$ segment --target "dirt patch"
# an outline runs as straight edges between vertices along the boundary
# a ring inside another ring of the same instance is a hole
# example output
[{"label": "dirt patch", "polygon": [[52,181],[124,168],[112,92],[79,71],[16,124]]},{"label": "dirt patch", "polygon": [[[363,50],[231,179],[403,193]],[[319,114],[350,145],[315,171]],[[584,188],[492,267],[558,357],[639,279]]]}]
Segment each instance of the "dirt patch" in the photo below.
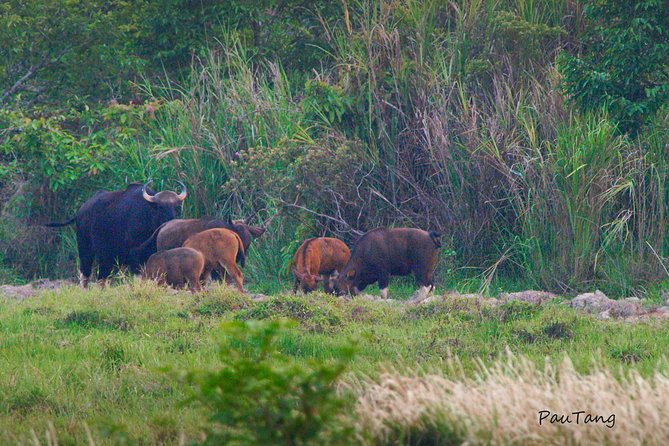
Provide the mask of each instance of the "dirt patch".
[{"label": "dirt patch", "polygon": [[65,286],[69,286],[73,285],[73,282],[65,280],[60,280],[40,279],[29,284],[23,285],[0,285],[0,297],[18,300],[20,301],[33,296],[44,290],[54,290]]}]

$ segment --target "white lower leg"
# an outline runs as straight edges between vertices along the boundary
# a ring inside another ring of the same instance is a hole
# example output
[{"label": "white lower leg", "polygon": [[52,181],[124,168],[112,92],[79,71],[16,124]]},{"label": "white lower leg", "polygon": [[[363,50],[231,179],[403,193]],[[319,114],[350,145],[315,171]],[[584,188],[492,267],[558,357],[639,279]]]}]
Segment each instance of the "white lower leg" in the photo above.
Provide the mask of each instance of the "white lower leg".
[{"label": "white lower leg", "polygon": [[388,288],[384,288],[380,290],[381,298],[384,299],[388,299]]},{"label": "white lower leg", "polygon": [[80,272],[79,275],[79,283],[83,288],[87,288],[89,283],[89,277]]},{"label": "white lower leg", "polygon": [[105,278],[98,280],[98,283],[101,288],[105,288],[107,284],[107,279]]}]

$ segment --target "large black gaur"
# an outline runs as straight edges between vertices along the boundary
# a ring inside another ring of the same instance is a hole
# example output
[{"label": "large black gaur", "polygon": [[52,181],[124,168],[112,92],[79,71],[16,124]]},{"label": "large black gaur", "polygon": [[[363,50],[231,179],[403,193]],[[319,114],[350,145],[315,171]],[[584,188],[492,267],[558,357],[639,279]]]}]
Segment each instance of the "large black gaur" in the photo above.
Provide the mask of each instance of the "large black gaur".
[{"label": "large black gaur", "polygon": [[99,267],[98,279],[104,284],[115,264],[130,266],[132,272],[138,272],[140,265],[129,256],[130,250],[139,246],[154,233],[161,224],[175,218],[179,207],[187,195],[186,186],[179,182],[183,190],[178,194],[172,191],[163,191],[156,193],[149,187],[150,181],[146,184],[130,183],[125,190],[115,191],[99,191],[84,203],[72,219],[61,223],[49,223],[44,226],[58,227],[76,223],[80,278],[81,286],[87,287],[94,260],[98,259]]},{"label": "large black gaur", "polygon": [[413,274],[419,287],[419,297],[425,297],[433,288],[433,273],[437,263],[440,244],[440,234],[412,228],[378,228],[365,233],[354,245],[350,259],[338,275],[332,277],[332,286],[338,295],[349,294],[357,294],[373,283],[378,282],[382,298],[387,298],[389,280],[391,276],[396,275],[402,276]]}]

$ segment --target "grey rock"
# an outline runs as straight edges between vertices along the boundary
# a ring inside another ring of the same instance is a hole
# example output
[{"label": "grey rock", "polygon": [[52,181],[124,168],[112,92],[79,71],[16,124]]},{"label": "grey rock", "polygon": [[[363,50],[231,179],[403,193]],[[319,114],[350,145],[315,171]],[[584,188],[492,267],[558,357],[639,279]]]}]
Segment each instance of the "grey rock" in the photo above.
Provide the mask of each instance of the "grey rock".
[{"label": "grey rock", "polygon": [[447,292],[444,296],[445,298],[464,299],[482,299],[485,297],[481,294],[477,293],[465,293],[463,294],[455,292]]},{"label": "grey rock", "polygon": [[269,297],[267,295],[259,293],[255,294],[249,294],[249,296],[252,301],[256,301],[260,302],[268,300]]},{"label": "grey rock", "polygon": [[577,296],[568,304],[573,308],[588,313],[596,313],[601,318],[626,318],[635,317],[644,314],[645,310],[642,308],[640,299],[634,297],[621,300],[614,300],[610,299],[600,291],[598,290],[593,293],[585,293]]},{"label": "grey rock", "polygon": [[58,289],[66,286],[70,286],[74,285],[74,282],[66,280],[39,279],[31,283],[32,287],[38,289],[43,290],[50,289],[48,290]]},{"label": "grey rock", "polygon": [[614,301],[610,308],[610,312],[613,317],[624,318],[635,316],[639,316],[645,312],[641,306],[640,302],[621,300],[623,301]]},{"label": "grey rock", "polygon": [[435,295],[431,295],[424,299],[419,301],[415,301],[411,300],[409,301],[410,303],[421,304],[426,304],[435,302],[439,302],[444,300],[444,296]]},{"label": "grey rock", "polygon": [[525,291],[512,293],[501,293],[498,299],[504,302],[513,301],[520,301],[538,305],[558,297],[558,296],[550,292],[530,290]]},{"label": "grey rock", "polygon": [[614,301],[610,299],[603,293],[599,290],[597,290],[593,293],[587,293],[581,294],[572,299],[568,306],[583,311],[593,313],[600,313],[609,309],[610,309]]}]

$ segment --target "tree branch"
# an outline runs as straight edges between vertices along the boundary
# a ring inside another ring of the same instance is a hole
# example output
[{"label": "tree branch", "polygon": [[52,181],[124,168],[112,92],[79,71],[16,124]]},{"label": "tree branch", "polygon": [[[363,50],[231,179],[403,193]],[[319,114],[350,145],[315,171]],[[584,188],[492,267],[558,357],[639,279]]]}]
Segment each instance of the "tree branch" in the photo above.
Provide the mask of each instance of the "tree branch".
[{"label": "tree branch", "polygon": [[317,216],[328,219],[349,228],[350,232],[359,236],[364,233],[355,229],[347,222],[340,218],[333,217],[325,214],[320,213],[306,207],[293,203],[288,202],[279,197],[278,196],[278,201],[283,205],[287,207],[298,209],[302,210]]},{"label": "tree branch", "polygon": [[20,89],[24,89],[23,84],[41,70],[59,61],[66,53],[70,51],[73,47],[69,47],[61,51],[55,58],[51,59],[45,57],[36,65],[31,65],[27,72],[19,79],[7,90],[0,95],[0,103],[2,103],[11,95]]}]

